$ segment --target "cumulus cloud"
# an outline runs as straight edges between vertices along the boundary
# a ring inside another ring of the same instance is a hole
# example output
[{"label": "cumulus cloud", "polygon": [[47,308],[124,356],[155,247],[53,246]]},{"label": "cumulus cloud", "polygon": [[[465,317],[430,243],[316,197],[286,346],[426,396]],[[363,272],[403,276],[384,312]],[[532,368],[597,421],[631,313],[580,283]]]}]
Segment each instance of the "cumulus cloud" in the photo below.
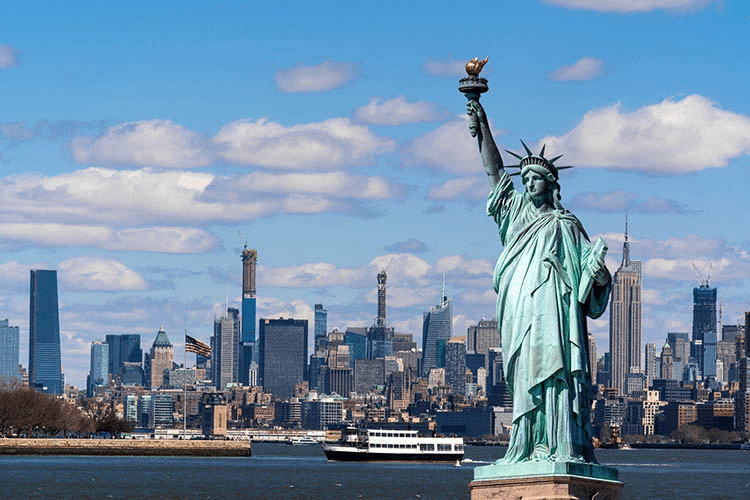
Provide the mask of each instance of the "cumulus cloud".
[{"label": "cumulus cloud", "polygon": [[0,69],[6,69],[14,67],[18,65],[18,50],[12,46],[8,45],[0,45]]},{"label": "cumulus cloud", "polygon": [[[0,179],[0,196],[5,201],[0,207],[0,213],[8,223],[60,223],[82,225],[100,225],[104,223],[117,226],[156,224],[149,234],[171,237],[173,248],[181,252],[191,245],[206,249],[215,243],[207,233],[170,228],[174,226],[243,221],[277,213],[353,213],[361,201],[403,197],[407,189],[380,176],[370,177],[346,174],[292,174],[278,178],[274,174],[260,173],[217,178],[213,174],[170,170],[157,172],[147,169],[122,171],[94,167],[51,177],[23,175]],[[136,245],[135,240],[146,232],[135,235],[123,229],[111,234],[97,233],[96,238],[112,246]]]},{"label": "cumulus cloud", "polygon": [[586,57],[579,60],[572,65],[559,68],[550,73],[549,78],[554,81],[585,81],[594,79],[604,74],[603,65],[603,60],[590,57]]},{"label": "cumulus cloud", "polygon": [[629,112],[623,111],[621,103],[588,112],[574,129],[561,136],[548,136],[539,141],[546,144],[550,150],[566,152],[567,161],[577,166],[608,167],[671,174],[693,172],[712,167],[724,167],[731,160],[741,155],[750,153],[750,117],[721,109],[713,102],[699,95],[690,95],[680,100],[670,99]]},{"label": "cumulus cloud", "polygon": [[263,119],[253,121],[242,120],[225,125],[212,140],[220,149],[220,154],[224,159],[234,162],[261,166],[269,168],[294,169],[323,168],[330,169],[349,165],[356,162],[369,163],[374,155],[394,151],[395,141],[377,136],[365,126],[353,124],[349,118],[334,118],[322,122],[294,125],[289,127]]},{"label": "cumulus cloud", "polygon": [[656,195],[643,199],[636,193],[623,190],[615,190],[607,192],[590,192],[578,193],[571,199],[569,204],[571,208],[580,208],[602,212],[622,212],[626,211],[640,213],[663,214],[685,214],[694,212],[680,202]]},{"label": "cumulus cloud", "polygon": [[61,261],[56,267],[62,286],[77,291],[136,291],[149,289],[149,285],[141,275],[129,268],[121,262],[115,259],[98,256],[80,256]]},{"label": "cumulus cloud", "polygon": [[99,248],[116,251],[141,251],[180,254],[201,253],[213,250],[220,245],[216,237],[201,229],[180,227],[150,227],[113,229],[109,227],[75,224],[45,223],[8,223],[0,225],[0,247],[16,248],[31,245],[54,248]]},{"label": "cumulus cloud", "polygon": [[413,238],[411,238],[405,241],[396,242],[383,248],[388,252],[401,253],[419,253],[423,252],[427,250],[426,244],[420,240]]},{"label": "cumulus cloud", "polygon": [[296,193],[310,195],[327,195],[345,198],[355,198],[369,200],[400,198],[406,195],[406,187],[395,183],[382,176],[366,176],[353,174],[343,171],[315,173],[296,173],[280,174],[264,172],[254,172],[248,175],[217,178],[208,189],[204,199],[208,199],[211,193],[215,193],[217,197],[227,198],[235,200],[247,195],[245,193]]},{"label": "cumulus cloud", "polygon": [[258,272],[260,286],[291,288],[322,288],[336,286],[348,286],[359,287],[364,283],[367,270],[363,268],[338,268],[333,264],[323,262],[307,263],[299,266],[279,267],[269,269],[259,265]]},{"label": "cumulus cloud", "polygon": [[463,61],[449,58],[444,60],[429,60],[424,63],[422,67],[424,72],[430,75],[436,76],[457,77],[466,76],[465,68],[466,62],[469,60]]},{"label": "cumulus cloud", "polygon": [[486,198],[489,191],[489,184],[486,179],[479,177],[465,177],[463,178],[453,179],[439,185],[431,184],[428,194],[428,199],[435,201],[447,201],[459,199],[474,200],[480,200]]},{"label": "cumulus cloud", "polygon": [[368,104],[355,110],[354,117],[358,121],[370,124],[381,125],[399,125],[412,123],[436,121],[444,117],[445,113],[437,108],[436,104],[425,101],[419,101],[411,103],[407,102],[406,97],[402,95],[392,99],[386,100],[379,98],[371,98]]},{"label": "cumulus cloud", "polygon": [[544,0],[548,3],[571,9],[591,10],[603,12],[616,12],[621,13],[644,12],[655,10],[659,10],[685,12],[697,11],[716,1],[717,0]]},{"label": "cumulus cloud", "polygon": [[403,163],[408,166],[425,166],[456,174],[472,174],[483,170],[475,138],[471,137],[468,130],[468,116],[460,115],[429,132],[415,139],[403,148]]},{"label": "cumulus cloud", "polygon": [[98,137],[80,136],[73,139],[70,143],[70,149],[76,162],[80,164],[111,165],[121,165],[170,168],[189,168],[208,165],[213,161],[207,141],[199,134],[167,120],[146,120],[126,123],[109,128]]},{"label": "cumulus cloud", "polygon": [[300,65],[280,70],[274,75],[274,80],[281,91],[287,93],[323,92],[342,87],[357,77],[359,73],[358,64],[330,61],[326,61],[316,65]]}]

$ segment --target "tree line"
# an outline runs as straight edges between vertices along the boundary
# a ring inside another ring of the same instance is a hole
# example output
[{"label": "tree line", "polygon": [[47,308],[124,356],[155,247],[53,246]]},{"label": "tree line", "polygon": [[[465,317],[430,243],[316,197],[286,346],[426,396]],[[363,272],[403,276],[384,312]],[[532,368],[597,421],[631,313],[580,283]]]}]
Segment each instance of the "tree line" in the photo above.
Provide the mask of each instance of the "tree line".
[{"label": "tree line", "polygon": [[130,430],[130,426],[123,420],[117,417],[114,411],[110,408],[91,416],[75,406],[55,396],[39,392],[31,387],[22,385],[17,379],[0,379],[0,437],[65,437],[89,435],[95,432],[101,432],[117,435]]}]

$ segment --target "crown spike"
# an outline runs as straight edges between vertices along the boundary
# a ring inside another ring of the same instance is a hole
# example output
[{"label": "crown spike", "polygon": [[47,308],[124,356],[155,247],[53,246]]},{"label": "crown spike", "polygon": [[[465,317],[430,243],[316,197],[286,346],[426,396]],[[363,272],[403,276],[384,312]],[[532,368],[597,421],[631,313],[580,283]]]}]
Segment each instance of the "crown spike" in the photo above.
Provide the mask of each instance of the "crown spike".
[{"label": "crown spike", "polygon": [[539,156],[544,157],[545,147],[546,149],[546,144],[543,144],[543,145],[539,154]]},{"label": "crown spike", "polygon": [[557,166],[556,168],[557,170],[561,170],[565,169],[574,168],[574,166]]},{"label": "crown spike", "polygon": [[522,160],[523,158],[523,157],[511,151],[506,149],[505,151],[513,156],[519,160]]},{"label": "crown spike", "polygon": [[551,159],[549,159],[550,163],[551,163],[555,164],[553,163],[564,155],[561,155],[563,154],[559,155]]},{"label": "crown spike", "polygon": [[527,156],[533,156],[533,154],[532,152],[525,143],[524,143],[523,140],[520,141],[524,148],[527,153]]}]

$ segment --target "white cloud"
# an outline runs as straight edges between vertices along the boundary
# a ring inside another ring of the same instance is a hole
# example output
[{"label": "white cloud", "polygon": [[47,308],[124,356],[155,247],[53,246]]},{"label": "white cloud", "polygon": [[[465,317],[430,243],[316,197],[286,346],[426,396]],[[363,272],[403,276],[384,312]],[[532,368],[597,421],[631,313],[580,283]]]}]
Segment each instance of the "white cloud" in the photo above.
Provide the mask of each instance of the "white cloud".
[{"label": "white cloud", "polygon": [[303,300],[298,299],[287,301],[271,297],[258,298],[257,305],[259,318],[274,319],[281,318],[308,319],[308,327],[311,334],[314,323],[314,312],[311,306]]},{"label": "white cloud", "polygon": [[485,199],[488,195],[490,186],[487,180],[480,177],[463,177],[465,178],[453,179],[440,185],[431,185],[428,194],[428,199],[435,201],[448,201],[457,199],[478,200]]},{"label": "white cloud", "polygon": [[484,171],[478,151],[476,138],[471,137],[468,127],[468,116],[460,115],[436,129],[425,134],[415,139],[403,149],[404,164],[414,166],[426,166],[456,174],[472,174]]},{"label": "white cloud", "polygon": [[313,167],[330,169],[349,165],[353,163],[369,163],[373,155],[394,151],[395,141],[377,136],[365,126],[353,124],[349,118],[334,118],[322,122],[294,125],[289,127],[263,119],[252,122],[245,120],[233,122],[224,126],[212,140],[220,147],[220,154],[227,160],[238,163],[256,165],[271,168],[294,169],[305,169]]},{"label": "white cloud", "polygon": [[620,103],[588,112],[574,129],[561,136],[546,136],[539,143],[546,143],[550,150],[564,152],[568,163],[578,166],[610,167],[671,174],[699,171],[707,168],[725,166],[731,160],[741,155],[750,153],[750,117],[721,109],[713,102],[699,95],[691,95],[679,100],[667,99],[657,104],[646,106],[632,112],[624,112]]},{"label": "white cloud", "polygon": [[308,288],[344,286],[359,287],[366,281],[367,268],[337,268],[334,264],[319,262],[317,263],[308,263],[298,266],[270,268],[259,266],[258,270],[259,282],[261,286],[268,287],[299,288]]},{"label": "white cloud", "polygon": [[429,60],[424,63],[422,67],[423,71],[429,75],[438,76],[457,77],[466,76],[465,66],[468,59],[466,61],[456,60],[452,58],[444,60]]},{"label": "white cloud", "polygon": [[168,120],[146,120],[126,123],[110,128],[99,137],[79,136],[70,141],[70,148],[75,161],[80,164],[111,165],[126,165],[152,167],[181,168],[189,168],[208,165],[212,162],[212,156],[209,152],[208,144],[202,136]]},{"label": "white cloud", "polygon": [[577,9],[591,10],[603,12],[617,12],[621,13],[644,12],[655,10],[659,10],[683,12],[696,11],[701,9],[717,0],[544,0],[548,3],[568,8]]},{"label": "white cloud", "polygon": [[0,45],[0,69],[5,69],[17,66],[18,62],[17,56],[19,51],[13,47],[9,45]]},{"label": "white cloud", "polygon": [[[357,210],[358,200],[373,200],[403,197],[407,189],[380,176],[370,177],[340,173],[274,175],[265,173],[216,178],[213,174],[170,170],[158,172],[147,169],[122,171],[100,168],[89,168],[52,177],[21,175],[0,179],[0,197],[5,201],[0,207],[0,213],[8,223],[64,223],[84,226],[106,224],[116,226],[154,224],[159,225],[148,233],[156,236],[156,230],[163,236],[172,238],[172,251],[186,251],[186,245],[197,245],[202,248],[210,247],[212,241],[208,233],[170,228],[171,226],[242,221],[276,213],[350,213]],[[96,238],[114,247],[132,245],[140,235],[121,229],[108,236],[100,232],[106,229],[89,229],[97,234]]]},{"label": "white cloud", "polygon": [[0,264],[0,280],[6,289],[10,288],[11,284],[17,285],[20,284],[24,284],[28,285],[30,278],[30,270],[35,269],[49,269],[50,265],[44,262],[40,262],[29,264],[24,264],[15,260],[13,261],[4,262]]},{"label": "white cloud", "polygon": [[559,68],[550,73],[550,79],[557,81],[585,81],[594,79],[604,74],[603,65],[603,60],[590,57],[586,57],[579,60],[572,65]]},{"label": "white cloud", "polygon": [[495,264],[483,259],[468,259],[462,255],[443,256],[438,260],[435,266],[435,272],[446,273],[458,271],[467,275],[480,275],[491,276]]},{"label": "white cloud", "polygon": [[136,291],[149,289],[149,285],[141,275],[126,266],[118,260],[99,256],[80,256],[60,261],[56,267],[62,287],[78,291]]},{"label": "white cloud", "polygon": [[331,61],[326,61],[317,65],[311,66],[301,64],[293,67],[280,70],[275,74],[274,79],[278,87],[282,92],[291,93],[323,92],[344,86],[358,76],[359,70],[356,64]]},{"label": "white cloud", "polygon": [[406,195],[406,187],[394,183],[382,176],[369,177],[361,175],[356,175],[343,171],[315,173],[295,173],[279,174],[264,172],[255,172],[243,176],[218,178],[212,187],[220,190],[223,197],[232,191],[246,193],[250,192],[261,193],[296,193],[310,195],[326,195],[349,198],[348,197],[368,200],[400,198]]},{"label": "white cloud", "polygon": [[33,245],[56,248],[62,247],[75,248],[99,248],[116,251],[141,251],[184,254],[208,252],[218,247],[219,243],[218,239],[206,231],[196,228],[174,227],[151,227],[114,229],[104,226],[92,226],[76,224],[42,223],[9,223],[0,225],[0,246],[14,246]]},{"label": "white cloud", "polygon": [[354,118],[361,122],[378,125],[399,125],[412,123],[436,121],[444,116],[435,104],[425,101],[419,101],[411,103],[407,102],[404,95],[388,100],[384,100],[380,98],[371,98],[368,104],[357,109],[354,114]]}]

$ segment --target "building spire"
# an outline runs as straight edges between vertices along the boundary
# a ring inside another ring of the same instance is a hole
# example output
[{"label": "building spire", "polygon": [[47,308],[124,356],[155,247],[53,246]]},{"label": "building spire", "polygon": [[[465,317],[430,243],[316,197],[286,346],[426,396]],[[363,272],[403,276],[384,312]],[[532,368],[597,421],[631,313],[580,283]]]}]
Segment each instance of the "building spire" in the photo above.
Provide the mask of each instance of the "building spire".
[{"label": "building spire", "polygon": [[625,219],[625,228],[624,239],[623,254],[622,267],[629,267],[630,265],[629,239],[628,238],[628,215],[626,210]]}]

